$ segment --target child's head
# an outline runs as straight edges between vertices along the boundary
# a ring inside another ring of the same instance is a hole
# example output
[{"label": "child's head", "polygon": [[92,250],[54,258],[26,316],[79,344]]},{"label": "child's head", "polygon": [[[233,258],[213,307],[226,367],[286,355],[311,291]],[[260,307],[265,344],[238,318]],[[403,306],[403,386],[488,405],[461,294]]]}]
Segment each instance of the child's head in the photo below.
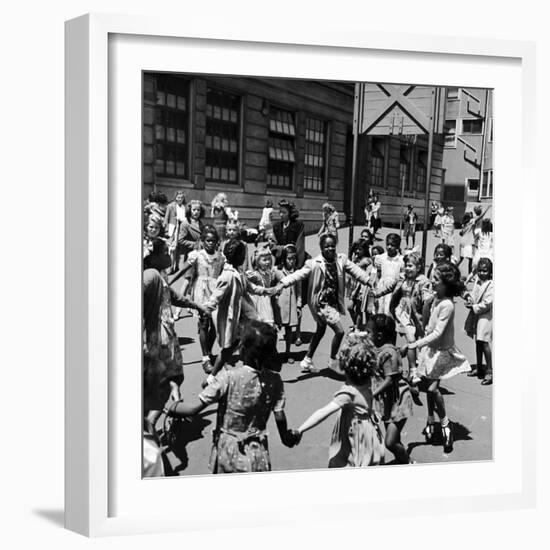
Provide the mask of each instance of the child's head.
[{"label": "child's head", "polygon": [[366,332],[352,332],[346,336],[338,355],[338,359],[340,368],[347,376],[350,382],[358,386],[366,384],[375,372],[377,362],[374,345],[368,333]]},{"label": "child's head", "polygon": [[440,298],[452,298],[461,294],[464,289],[459,269],[453,264],[449,262],[442,262],[436,266],[434,277],[434,289],[439,299]]},{"label": "child's head", "polygon": [[408,279],[415,279],[422,270],[422,263],[421,256],[415,252],[411,252],[405,256],[404,261],[404,267],[405,277]]},{"label": "child's head", "polygon": [[157,191],[155,203],[156,202],[160,205],[164,205],[168,204],[168,199],[166,195],[165,194],[161,192],[158,192]]},{"label": "child's head", "polygon": [[287,270],[291,270],[295,269],[297,262],[297,250],[295,244],[288,244],[283,248],[281,260],[284,266]]},{"label": "child's head", "polygon": [[273,201],[271,199],[267,199],[265,205],[266,208],[272,208],[273,206]]},{"label": "child's head", "polygon": [[174,197],[174,201],[179,205],[185,205],[186,201],[185,195],[183,191],[179,190],[175,193]]},{"label": "child's head", "polygon": [[407,204],[407,209],[410,213],[413,209],[413,205],[411,204],[410,204],[408,206]]},{"label": "child's head", "polygon": [[191,200],[188,205],[186,212],[186,216],[188,220],[199,220],[205,217],[205,209],[202,201],[198,200]]},{"label": "child's head", "polygon": [[376,314],[373,318],[370,327],[374,344],[379,347],[385,344],[395,344],[396,338],[396,329],[395,322],[392,317],[382,314]]},{"label": "child's head", "polygon": [[267,246],[271,249],[275,247],[278,243],[274,233],[272,230],[267,232],[266,233]]},{"label": "child's head", "polygon": [[482,258],[478,261],[477,268],[477,273],[478,277],[482,280],[488,280],[492,279],[493,275],[493,265],[492,261],[488,258]]},{"label": "child's head", "polygon": [[371,256],[374,258],[376,256],[384,253],[384,250],[382,246],[380,245],[374,245],[371,249]]},{"label": "child's head", "polygon": [[273,257],[269,248],[265,247],[266,248],[259,248],[255,250],[254,255],[252,261],[252,268],[261,271],[269,270],[273,264]]},{"label": "child's head", "polygon": [[222,217],[228,218],[225,210],[228,205],[228,201],[226,193],[219,193],[211,200],[211,213],[212,217],[217,217],[224,218]]},{"label": "child's head", "polygon": [[360,234],[360,240],[366,241],[366,242],[370,244],[372,241],[372,236],[369,230],[365,228],[365,229],[362,230]]},{"label": "child's head", "polygon": [[203,245],[206,252],[211,254],[215,251],[218,246],[219,242],[219,236],[217,231],[215,227],[211,225],[205,225],[202,231],[201,236],[201,240]]},{"label": "child's head", "polygon": [[232,240],[238,239],[240,237],[241,231],[241,227],[239,222],[235,220],[229,220],[226,224],[226,233],[227,239]]},{"label": "child's head", "polygon": [[334,212],[335,211],[335,207],[331,204],[327,202],[322,205],[322,210],[324,215],[326,216]]},{"label": "child's head", "polygon": [[278,203],[279,207],[279,211],[281,222],[285,223],[296,220],[299,216],[299,211],[294,203],[283,199]]},{"label": "child's head", "polygon": [[365,257],[369,257],[369,252],[367,243],[361,240],[356,241],[352,244],[351,251],[351,258],[354,263]]},{"label": "child's head", "polygon": [[480,216],[482,213],[482,209],[481,205],[476,205],[474,208],[474,212],[476,216]]},{"label": "child's head", "polygon": [[399,235],[395,233],[389,233],[386,238],[386,251],[389,257],[395,257],[398,253],[400,248],[401,240]]},{"label": "child's head", "polygon": [[482,220],[481,225],[481,232],[484,233],[491,233],[493,230],[493,225],[490,219],[486,218]]},{"label": "child's head", "polygon": [[279,370],[280,366],[277,350],[277,332],[275,328],[266,323],[255,320],[251,320],[245,326],[241,340],[241,351],[244,364],[256,369],[267,368],[274,370]]},{"label": "child's head", "polygon": [[228,263],[237,268],[243,265],[246,257],[246,247],[245,243],[239,240],[229,240],[226,244],[223,251],[225,257]]},{"label": "child's head", "polygon": [[333,234],[325,233],[320,236],[319,243],[322,255],[325,260],[329,262],[333,262],[336,258],[336,248],[337,242],[336,238]]},{"label": "child's head", "polygon": [[440,243],[435,247],[434,252],[434,262],[437,264],[444,262],[450,262],[452,255],[452,250],[450,246],[446,244]]},{"label": "child's head", "polygon": [[159,237],[162,231],[163,225],[163,221],[161,217],[156,214],[151,214],[148,219],[146,229],[147,236],[152,239]]}]

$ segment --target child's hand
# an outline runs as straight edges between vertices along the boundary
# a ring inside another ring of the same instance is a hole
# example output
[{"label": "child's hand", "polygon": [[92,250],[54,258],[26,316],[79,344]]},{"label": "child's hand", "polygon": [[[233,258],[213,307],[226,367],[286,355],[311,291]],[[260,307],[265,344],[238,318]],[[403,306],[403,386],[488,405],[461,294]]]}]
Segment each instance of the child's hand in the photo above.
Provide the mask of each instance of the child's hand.
[{"label": "child's hand", "polygon": [[408,343],[400,348],[400,354],[402,357],[406,356],[409,349],[410,349]]},{"label": "child's hand", "polygon": [[418,343],[416,342],[412,342],[407,345],[408,349],[416,349],[418,347]]}]

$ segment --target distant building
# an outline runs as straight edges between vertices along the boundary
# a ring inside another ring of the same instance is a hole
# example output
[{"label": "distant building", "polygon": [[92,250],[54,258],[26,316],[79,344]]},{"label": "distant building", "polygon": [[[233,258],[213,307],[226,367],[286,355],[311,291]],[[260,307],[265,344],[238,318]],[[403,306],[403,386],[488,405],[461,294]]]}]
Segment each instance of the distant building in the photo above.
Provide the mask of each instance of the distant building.
[{"label": "distant building", "polygon": [[[265,201],[271,197],[275,206],[280,198],[296,202],[308,232],[317,231],[321,222],[321,205],[330,201],[341,214],[341,222],[345,223],[350,207],[351,174],[353,138],[354,85],[349,83],[280,79],[151,73],[145,73],[143,83],[143,191],[145,196],[153,189],[164,192],[171,201],[177,190],[183,189],[188,199],[199,198],[208,206],[213,196],[220,191],[226,192],[231,206],[239,211],[239,218],[251,225],[257,225]],[[414,204],[422,222],[427,164],[427,137],[361,136],[358,146],[358,174],[354,205],[355,224],[362,225],[367,188],[379,193],[382,204],[381,216],[384,222],[397,225],[401,216],[401,185],[405,190],[404,204]],[[435,139],[430,197],[437,199],[441,196],[443,139],[441,135]]]},{"label": "distant building", "polygon": [[444,205],[452,205],[455,209],[455,217],[460,216],[467,210],[471,210],[474,203],[492,203],[494,188],[493,147],[493,91],[486,89],[448,87],[447,92],[443,159],[444,177],[443,193],[441,199]]}]

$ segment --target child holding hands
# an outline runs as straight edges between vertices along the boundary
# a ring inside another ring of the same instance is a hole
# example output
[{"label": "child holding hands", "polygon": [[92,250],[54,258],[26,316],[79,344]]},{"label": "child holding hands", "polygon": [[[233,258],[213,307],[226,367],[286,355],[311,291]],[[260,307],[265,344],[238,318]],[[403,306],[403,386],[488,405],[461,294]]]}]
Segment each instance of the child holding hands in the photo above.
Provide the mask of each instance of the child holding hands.
[{"label": "child holding hands", "polygon": [[377,358],[374,346],[367,332],[356,331],[347,335],[338,357],[340,369],[346,374],[346,381],[328,404],[314,412],[295,432],[298,441],[302,434],[318,425],[335,413],[339,413],[332,434],[329,451],[329,468],[352,467],[360,467],[383,464],[385,451],[379,417],[375,412],[372,386],[372,382],[377,366]]}]

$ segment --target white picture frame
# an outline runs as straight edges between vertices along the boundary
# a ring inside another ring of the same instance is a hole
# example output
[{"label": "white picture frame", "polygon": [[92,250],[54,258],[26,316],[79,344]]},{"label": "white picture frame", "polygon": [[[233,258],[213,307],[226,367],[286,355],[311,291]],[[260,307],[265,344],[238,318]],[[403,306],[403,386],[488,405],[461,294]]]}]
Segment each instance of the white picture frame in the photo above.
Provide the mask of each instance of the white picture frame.
[{"label": "white picture frame", "polygon": [[[535,470],[527,459],[535,453],[534,432],[528,420],[535,416],[534,369],[523,369],[520,381],[514,372],[518,363],[535,365],[534,350],[521,343],[513,349],[505,349],[514,328],[509,316],[515,298],[505,291],[507,278],[520,285],[522,275],[495,270],[498,277],[495,352],[498,382],[495,386],[494,460],[490,462],[416,466],[411,470],[382,468],[335,472],[319,471],[141,480],[141,427],[137,421],[141,408],[140,375],[140,244],[121,246],[136,228],[135,208],[141,204],[140,141],[139,91],[134,88],[142,69],[326,78],[495,87],[497,116],[506,111],[506,124],[495,125],[495,162],[499,177],[495,203],[495,224],[499,226],[495,257],[507,258],[503,243],[519,249],[519,262],[527,265],[534,246],[528,239],[527,196],[536,197],[536,181],[532,176],[534,147],[528,130],[534,127],[535,50],[533,43],[384,33],[353,29],[316,29],[226,28],[221,25],[174,21],[167,17],[87,15],[66,23],[66,528],[90,536],[194,530],[212,528],[211,516],[218,517],[217,528],[301,522],[352,520],[432,509],[432,513],[530,507],[535,501]],[[513,132],[522,145],[511,154],[504,132]],[[205,499],[215,489],[220,495],[231,495],[231,515],[223,499]],[[368,485],[369,492],[341,492],[341,487]],[[530,311],[525,306],[514,323],[528,323]],[[178,490],[193,498],[193,505],[177,501]],[[255,494],[271,494],[269,503],[258,506]],[[163,503],[154,514],[145,504],[153,502]],[[127,322],[121,330],[121,308],[127,308]],[[524,301],[535,300],[526,287],[522,289]],[[522,193],[515,197],[514,184],[521,181]],[[118,100],[126,87],[130,90],[123,104]],[[516,221],[513,228],[506,225],[512,215]],[[505,430],[516,435],[510,442]],[[209,514],[200,513],[207,504]],[[514,411],[505,405],[515,402]]]}]

